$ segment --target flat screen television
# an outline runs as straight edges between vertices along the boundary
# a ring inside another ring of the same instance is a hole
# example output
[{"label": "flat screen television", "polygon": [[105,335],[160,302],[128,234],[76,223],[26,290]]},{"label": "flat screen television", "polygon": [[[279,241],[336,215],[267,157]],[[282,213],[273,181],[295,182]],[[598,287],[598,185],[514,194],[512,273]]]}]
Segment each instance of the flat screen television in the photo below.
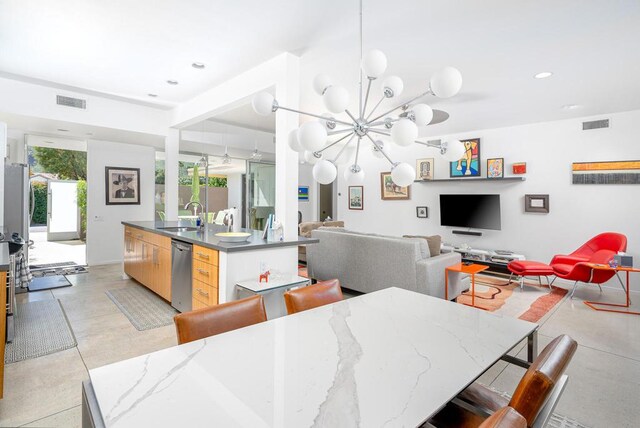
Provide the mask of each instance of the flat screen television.
[{"label": "flat screen television", "polygon": [[500,203],[500,195],[494,194],[440,194],[440,217],[442,226],[461,227],[470,228],[500,230],[501,226]]}]

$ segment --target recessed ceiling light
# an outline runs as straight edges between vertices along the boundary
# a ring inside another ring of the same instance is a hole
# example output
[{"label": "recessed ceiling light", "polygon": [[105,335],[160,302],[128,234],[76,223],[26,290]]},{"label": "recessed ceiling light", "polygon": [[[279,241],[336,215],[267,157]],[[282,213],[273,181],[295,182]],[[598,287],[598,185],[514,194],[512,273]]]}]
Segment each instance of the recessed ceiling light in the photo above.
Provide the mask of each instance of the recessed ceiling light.
[{"label": "recessed ceiling light", "polygon": [[150,93],[146,95],[149,95],[147,96],[154,98],[158,96],[157,94]]},{"label": "recessed ceiling light", "polygon": [[198,69],[204,69],[206,64],[198,62],[194,62],[193,64],[192,62],[192,67]]},{"label": "recessed ceiling light", "polygon": [[68,129],[64,129],[58,128],[57,130],[61,132],[69,132],[69,131]]},{"label": "recessed ceiling light", "polygon": [[579,108],[581,106],[574,104],[566,104],[568,105],[564,105],[563,104],[562,109],[568,110],[571,110]]},{"label": "recessed ceiling light", "polygon": [[87,132],[86,134],[87,136],[91,136],[94,134],[91,132]]},{"label": "recessed ceiling light", "polygon": [[547,78],[553,75],[553,73],[551,72],[541,72],[533,76],[537,79],[542,79]]},{"label": "recessed ceiling light", "polygon": [[167,80],[166,83],[170,85],[178,85],[179,82],[176,80]]}]

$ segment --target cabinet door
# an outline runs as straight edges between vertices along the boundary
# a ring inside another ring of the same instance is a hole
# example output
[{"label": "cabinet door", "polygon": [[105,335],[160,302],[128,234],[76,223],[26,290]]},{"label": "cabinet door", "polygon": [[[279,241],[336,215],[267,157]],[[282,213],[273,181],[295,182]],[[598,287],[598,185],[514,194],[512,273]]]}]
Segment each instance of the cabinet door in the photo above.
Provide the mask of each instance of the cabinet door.
[{"label": "cabinet door", "polygon": [[167,301],[171,301],[171,250],[164,248],[156,247],[156,256],[154,268],[155,285],[156,287],[155,292]]},{"label": "cabinet door", "polygon": [[125,232],[124,243],[124,270],[127,275],[133,277],[134,266],[135,258],[135,246],[134,239],[131,233],[127,234]]},{"label": "cabinet door", "polygon": [[141,256],[139,265],[140,267],[139,277],[139,281],[148,288],[154,291],[153,276],[153,248],[154,246],[146,242],[141,241]]}]

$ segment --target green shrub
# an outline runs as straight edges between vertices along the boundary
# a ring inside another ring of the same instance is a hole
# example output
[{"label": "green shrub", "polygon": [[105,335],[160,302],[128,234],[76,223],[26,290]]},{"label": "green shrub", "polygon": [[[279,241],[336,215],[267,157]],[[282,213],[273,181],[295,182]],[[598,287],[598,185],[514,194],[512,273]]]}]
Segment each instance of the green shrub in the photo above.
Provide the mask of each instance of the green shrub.
[{"label": "green shrub", "polygon": [[84,241],[86,236],[87,220],[87,182],[84,180],[79,180],[77,184],[77,204],[80,211],[81,223],[80,238]]},{"label": "green shrub", "polygon": [[43,225],[47,223],[47,183],[33,182],[33,195],[35,200],[35,204],[32,219],[32,224]]}]

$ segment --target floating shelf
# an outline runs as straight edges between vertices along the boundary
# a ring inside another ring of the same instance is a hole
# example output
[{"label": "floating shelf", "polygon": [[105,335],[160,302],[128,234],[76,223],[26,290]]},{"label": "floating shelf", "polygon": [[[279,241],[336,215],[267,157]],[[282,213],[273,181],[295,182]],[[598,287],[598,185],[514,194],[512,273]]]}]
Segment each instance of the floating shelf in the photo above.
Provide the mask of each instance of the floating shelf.
[{"label": "floating shelf", "polygon": [[525,181],[527,177],[505,177],[503,178],[454,178],[444,179],[422,180],[416,180],[413,182],[418,183],[445,182],[473,182],[477,181],[488,182],[486,181],[494,182],[517,181]]}]

